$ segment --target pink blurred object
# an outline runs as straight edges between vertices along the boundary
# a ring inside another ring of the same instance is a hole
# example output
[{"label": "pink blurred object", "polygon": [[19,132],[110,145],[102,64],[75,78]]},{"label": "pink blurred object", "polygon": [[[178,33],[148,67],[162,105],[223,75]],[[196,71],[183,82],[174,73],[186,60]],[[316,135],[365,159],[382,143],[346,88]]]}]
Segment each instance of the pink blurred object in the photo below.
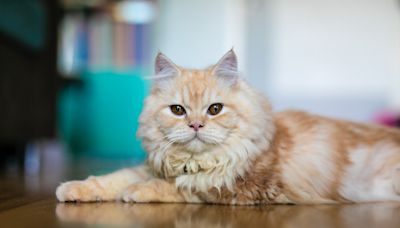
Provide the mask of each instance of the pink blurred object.
[{"label": "pink blurred object", "polygon": [[375,122],[382,125],[394,127],[399,126],[399,116],[397,113],[390,111],[384,111],[379,113],[375,116],[374,121]]}]

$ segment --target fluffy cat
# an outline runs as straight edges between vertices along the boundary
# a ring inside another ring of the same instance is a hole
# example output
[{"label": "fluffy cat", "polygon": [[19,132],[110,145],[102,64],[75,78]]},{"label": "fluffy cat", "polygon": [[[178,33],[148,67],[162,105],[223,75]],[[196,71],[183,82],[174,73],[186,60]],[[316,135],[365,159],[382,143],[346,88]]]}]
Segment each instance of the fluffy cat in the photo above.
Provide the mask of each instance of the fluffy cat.
[{"label": "fluffy cat", "polygon": [[98,201],[121,200],[125,202],[179,202],[248,205],[278,203],[322,203],[388,201],[400,201],[400,131],[377,126],[360,124],[327,118],[296,111],[273,112],[267,99],[256,92],[239,76],[237,69],[237,59],[234,51],[230,49],[217,64],[204,70],[193,70],[179,67],[161,53],[156,57],[154,84],[151,92],[147,99],[139,121],[140,125],[138,133],[149,156],[144,166],[129,169],[124,169],[104,176],[92,177],[82,181],[72,181],[61,184],[56,191],[57,199],[62,202],[69,201]]}]

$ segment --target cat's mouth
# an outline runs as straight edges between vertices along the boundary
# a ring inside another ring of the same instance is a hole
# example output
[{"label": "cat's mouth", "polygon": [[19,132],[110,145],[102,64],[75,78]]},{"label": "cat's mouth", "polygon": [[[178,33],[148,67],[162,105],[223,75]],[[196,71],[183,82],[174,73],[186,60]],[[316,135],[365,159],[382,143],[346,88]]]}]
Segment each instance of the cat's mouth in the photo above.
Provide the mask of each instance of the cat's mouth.
[{"label": "cat's mouth", "polygon": [[208,143],[202,139],[199,133],[195,133],[194,137],[190,140],[195,140],[199,141],[203,143]]},{"label": "cat's mouth", "polygon": [[192,144],[194,143],[207,144],[207,142],[203,139],[202,138],[199,133],[196,132],[195,134],[185,142],[183,143],[186,145]]},{"label": "cat's mouth", "polygon": [[171,140],[171,143],[184,147],[184,148],[187,152],[196,153],[200,153],[208,151],[216,146],[222,144],[225,139],[227,138],[219,135],[210,134],[209,132],[187,132],[186,134],[182,136],[180,140]]},{"label": "cat's mouth", "polygon": [[208,141],[207,138],[203,137],[199,134],[195,134],[187,140],[186,141],[181,143],[182,146],[184,146],[187,152],[194,153],[196,154],[205,152],[210,150],[215,144],[211,142]]}]

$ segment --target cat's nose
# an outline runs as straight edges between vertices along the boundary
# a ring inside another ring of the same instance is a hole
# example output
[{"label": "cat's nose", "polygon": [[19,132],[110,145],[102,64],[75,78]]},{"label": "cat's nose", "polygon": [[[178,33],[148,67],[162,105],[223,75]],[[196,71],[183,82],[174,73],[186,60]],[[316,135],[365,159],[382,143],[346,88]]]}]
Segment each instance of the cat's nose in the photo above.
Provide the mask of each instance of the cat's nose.
[{"label": "cat's nose", "polygon": [[193,123],[192,121],[189,125],[189,127],[195,129],[193,130],[197,132],[200,128],[204,127],[204,126],[201,122],[195,121]]}]

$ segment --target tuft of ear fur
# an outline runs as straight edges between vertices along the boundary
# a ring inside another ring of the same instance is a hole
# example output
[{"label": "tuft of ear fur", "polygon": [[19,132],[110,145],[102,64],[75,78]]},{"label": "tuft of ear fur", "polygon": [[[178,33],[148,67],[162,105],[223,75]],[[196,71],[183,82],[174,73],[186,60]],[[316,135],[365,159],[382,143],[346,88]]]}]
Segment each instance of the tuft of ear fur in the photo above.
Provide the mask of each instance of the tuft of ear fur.
[{"label": "tuft of ear fur", "polygon": [[230,85],[232,85],[236,83],[239,77],[238,68],[237,58],[235,52],[231,49],[222,57],[214,67],[213,70],[213,74],[225,81]]}]

